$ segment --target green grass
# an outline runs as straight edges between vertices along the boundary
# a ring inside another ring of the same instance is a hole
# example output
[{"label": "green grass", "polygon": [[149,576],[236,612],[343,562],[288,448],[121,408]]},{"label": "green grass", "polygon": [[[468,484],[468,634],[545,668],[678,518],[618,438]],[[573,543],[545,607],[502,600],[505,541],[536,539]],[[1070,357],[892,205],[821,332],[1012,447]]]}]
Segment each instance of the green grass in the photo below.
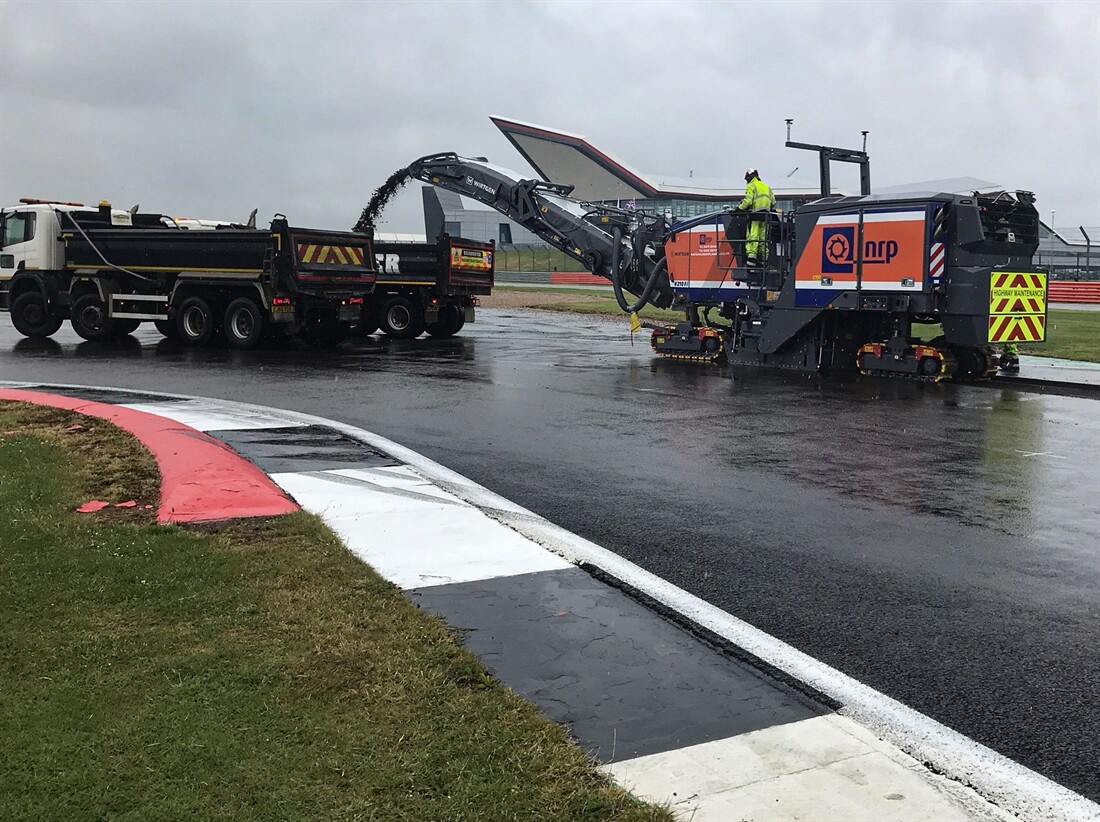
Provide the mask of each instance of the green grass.
[{"label": "green grass", "polygon": [[1065,309],[1049,309],[1048,314],[1046,332],[1047,340],[1041,344],[1020,345],[1020,351],[1027,354],[1093,362],[1100,362],[1100,312]]},{"label": "green grass", "polygon": [[[1043,343],[1020,344],[1019,349],[1022,354],[1100,363],[1100,312],[1066,309],[1048,309],[1046,339]],[[914,335],[923,340],[930,340],[942,333],[942,326],[938,325],[913,325]]]},{"label": "green grass", "polygon": [[[546,310],[613,316],[625,318],[627,316],[612,296],[608,299],[595,299],[591,301],[579,302],[543,304],[537,307]],[[672,323],[683,321],[685,314],[681,311],[674,311],[661,309],[648,305],[639,312],[640,317],[660,322],[668,322]],[[628,301],[632,302],[637,298],[627,295]]]},{"label": "green grass", "polygon": [[613,300],[611,286],[607,284],[606,289],[597,285],[584,287],[553,286],[553,288],[532,286],[519,283],[514,284],[498,283],[494,286],[494,290],[503,290],[522,293],[555,294],[564,294],[583,295],[601,299],[607,298]]},{"label": "green grass", "polygon": [[[155,500],[156,467],[139,445],[107,424],[59,412],[0,402],[0,495],[6,506],[0,525],[0,819],[329,819],[428,820],[499,819],[671,819],[666,810],[641,805],[607,782],[561,728],[494,681],[439,620],[423,615],[403,594],[353,557],[317,518],[304,514],[190,530],[153,524],[147,509],[111,509],[108,517],[74,515],[73,509],[88,498]],[[74,419],[85,427],[65,432]]]}]

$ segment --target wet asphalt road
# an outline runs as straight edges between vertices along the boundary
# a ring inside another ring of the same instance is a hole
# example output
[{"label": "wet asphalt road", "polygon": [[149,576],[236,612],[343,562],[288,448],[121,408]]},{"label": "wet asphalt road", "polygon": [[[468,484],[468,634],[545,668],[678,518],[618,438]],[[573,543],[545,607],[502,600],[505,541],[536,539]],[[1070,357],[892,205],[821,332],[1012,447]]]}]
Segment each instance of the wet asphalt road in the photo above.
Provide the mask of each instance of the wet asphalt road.
[{"label": "wet asphalt road", "polygon": [[0,379],[103,385],[225,398],[314,413],[366,428],[415,449],[1076,791],[1100,800],[1100,699],[1100,402],[1002,389],[726,370],[654,359],[642,334],[631,345],[624,324],[537,312],[485,311],[453,341],[368,339],[331,351],[242,352],[183,349],[144,329],[126,343],[84,344],[66,328],[46,344],[24,340],[0,317]]}]

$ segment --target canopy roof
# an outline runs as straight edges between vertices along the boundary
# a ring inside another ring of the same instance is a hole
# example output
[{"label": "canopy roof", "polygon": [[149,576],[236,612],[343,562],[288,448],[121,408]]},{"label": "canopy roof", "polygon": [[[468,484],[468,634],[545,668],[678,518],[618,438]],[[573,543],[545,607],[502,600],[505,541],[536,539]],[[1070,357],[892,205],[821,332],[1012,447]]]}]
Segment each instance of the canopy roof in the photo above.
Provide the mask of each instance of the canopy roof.
[{"label": "canopy roof", "polygon": [[[524,158],[545,181],[575,185],[572,198],[594,202],[641,198],[668,197],[672,198],[722,201],[739,200],[744,194],[744,182],[672,177],[637,171],[608,153],[593,146],[584,136],[492,115],[491,120]],[[813,196],[820,190],[814,188],[780,188],[772,186],[776,196]]]}]

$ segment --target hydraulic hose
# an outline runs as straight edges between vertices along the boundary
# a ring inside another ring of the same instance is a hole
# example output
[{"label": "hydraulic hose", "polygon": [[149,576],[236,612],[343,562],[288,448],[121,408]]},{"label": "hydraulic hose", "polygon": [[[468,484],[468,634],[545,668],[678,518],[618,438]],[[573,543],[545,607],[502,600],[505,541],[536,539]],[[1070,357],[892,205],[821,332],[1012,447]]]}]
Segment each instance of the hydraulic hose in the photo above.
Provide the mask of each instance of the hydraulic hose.
[{"label": "hydraulic hose", "polygon": [[[667,266],[667,260],[663,259],[656,264],[636,303],[629,304],[625,298],[620,280],[620,265],[622,233],[620,228],[616,226],[613,232],[613,245],[611,265],[611,279],[616,300],[623,311],[627,313],[637,312],[647,304],[658,279]],[[637,259],[645,259],[639,255]]]},{"label": "hydraulic hose", "polygon": [[106,265],[113,269],[117,270],[145,282],[154,283],[155,280],[124,268],[108,261],[97,246],[93,243],[79,223],[75,218],[71,218],[71,222],[81,234],[90,247],[102,261]]}]

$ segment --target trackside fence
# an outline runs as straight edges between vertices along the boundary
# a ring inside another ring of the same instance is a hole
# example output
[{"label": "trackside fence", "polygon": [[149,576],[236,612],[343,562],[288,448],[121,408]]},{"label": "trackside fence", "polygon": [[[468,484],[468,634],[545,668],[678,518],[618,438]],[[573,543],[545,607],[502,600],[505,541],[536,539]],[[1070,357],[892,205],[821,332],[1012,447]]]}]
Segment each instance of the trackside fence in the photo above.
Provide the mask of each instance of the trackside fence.
[{"label": "trackside fence", "polygon": [[1048,302],[1079,303],[1100,303],[1100,281],[1078,281],[1050,280],[1048,284]]}]

